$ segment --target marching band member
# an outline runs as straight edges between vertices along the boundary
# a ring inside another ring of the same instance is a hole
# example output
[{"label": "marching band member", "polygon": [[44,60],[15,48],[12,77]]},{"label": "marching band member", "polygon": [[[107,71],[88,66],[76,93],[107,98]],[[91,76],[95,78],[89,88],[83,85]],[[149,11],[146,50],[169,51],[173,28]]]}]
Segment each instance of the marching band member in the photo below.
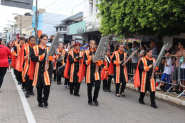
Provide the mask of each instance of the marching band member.
[{"label": "marching band member", "polygon": [[74,91],[74,95],[79,97],[79,95],[80,97],[79,92],[81,81],[79,81],[79,77],[77,75],[78,71],[79,73],[80,66],[82,62],[83,53],[80,50],[80,43],[75,43],[74,46],[74,50],[69,52],[69,55],[68,55],[66,67],[64,73],[64,77],[67,78],[69,77],[70,87],[70,94],[72,95]]},{"label": "marching band member", "polygon": [[18,84],[22,84],[22,89],[25,89],[25,85],[22,80],[22,68],[20,71],[17,67],[17,65],[21,64],[18,62],[17,63],[17,59],[19,55],[21,47],[25,44],[25,38],[23,37],[18,38],[20,39],[19,44],[15,45],[14,50],[14,51],[13,55],[16,56],[16,60],[14,64],[15,64],[16,73],[15,74],[17,78],[18,82]]},{"label": "marching band member", "polygon": [[[86,84],[87,82],[88,99],[88,104],[92,106],[93,106],[93,102],[92,104],[93,101],[96,106],[100,105],[99,104],[97,100],[99,92],[101,82],[100,77],[100,66],[104,63],[101,61],[94,61],[93,62],[94,54],[96,51],[95,46],[95,42],[94,40],[90,40],[89,44],[90,48],[90,49],[85,51],[83,60],[83,64],[81,66],[78,74],[79,78],[79,81],[82,81],[84,76],[85,76]],[[92,88],[94,84],[95,83],[94,95],[92,99]]]},{"label": "marching band member", "polygon": [[[68,51],[65,55],[64,60],[65,64],[67,64],[67,58],[69,54],[69,52],[73,51],[74,49],[74,45],[70,45],[72,46],[68,47]],[[68,88],[70,88],[70,84],[68,76],[67,78],[65,77],[64,76],[65,80],[65,85],[64,83],[65,87],[66,89],[68,84]]]},{"label": "marching band member", "polygon": [[[59,43],[59,47],[58,45],[59,50],[58,48],[57,50],[59,54],[58,56],[57,54],[57,59],[63,59],[62,62],[57,62],[57,66],[56,64],[57,68],[64,65],[65,63],[64,64],[64,59],[66,52],[63,48],[63,43]],[[57,70],[57,82],[58,86],[59,84],[63,84],[61,82],[61,77],[62,77]]]},{"label": "marching band member", "polygon": [[156,108],[157,108],[155,101],[155,82],[154,78],[151,78],[151,77],[153,73],[154,72],[158,70],[158,67],[155,68],[155,71],[153,71],[153,67],[155,63],[155,58],[152,58],[152,56],[153,50],[151,48],[147,48],[146,51],[146,56],[140,59],[138,63],[136,73],[134,77],[134,87],[140,87],[139,90],[140,90],[140,94],[139,103],[144,104],[145,104],[144,101],[144,97],[146,92],[148,91],[150,92],[151,106],[151,107]]},{"label": "marching band member", "polygon": [[[52,66],[51,62],[53,61],[53,57],[51,56],[49,56],[49,62],[45,60],[45,58],[49,50],[49,47],[46,46],[48,38],[49,37],[45,34],[42,34],[40,37],[40,44],[33,47],[33,50],[31,52],[31,60],[36,62],[34,76],[33,82],[33,86],[36,86],[37,90],[37,97],[38,105],[39,107],[43,107],[43,104],[42,104],[44,101],[44,107],[47,107],[48,105],[48,99],[50,91],[51,80],[52,74]],[[44,95],[44,97],[42,97],[42,92]]]},{"label": "marching band member", "polygon": [[[125,64],[123,67],[122,63],[123,65],[123,61],[125,61],[127,57],[127,53],[126,53],[122,50],[124,50],[124,45],[122,44],[118,44],[115,51],[112,56],[112,61],[114,69],[113,67],[112,70],[113,72],[114,70],[114,78],[116,85],[116,92],[115,96],[120,97],[120,93],[123,97],[125,96],[124,92],[127,81],[128,83],[128,79],[127,68]],[[120,85],[122,82],[122,86],[120,92],[119,94],[119,91]],[[111,67],[110,68],[111,70]]]},{"label": "marching band member", "polygon": [[[23,47],[22,45],[21,49],[19,53],[18,60],[19,63],[21,63],[15,66],[20,70],[18,71],[22,71],[22,81],[24,84],[26,88],[26,92],[27,91],[25,95],[27,97],[29,97],[31,95],[35,95],[33,91],[33,87],[32,85],[33,79],[30,79],[29,75],[28,74],[28,70],[31,69],[30,66],[31,68],[30,63],[30,54],[32,50],[32,49],[36,42],[35,43],[35,38],[34,36],[30,36],[28,42],[29,43],[26,43]],[[19,57],[20,55],[20,59]],[[33,68],[32,70],[34,70]]]},{"label": "marching band member", "polygon": [[110,58],[110,53],[111,55],[110,50],[107,50],[106,55],[104,62],[104,67],[101,72],[101,80],[103,80],[103,91],[105,92],[109,91],[107,92],[111,92],[111,89],[110,91],[112,76],[110,75],[108,75],[108,70],[110,63],[111,59]]}]

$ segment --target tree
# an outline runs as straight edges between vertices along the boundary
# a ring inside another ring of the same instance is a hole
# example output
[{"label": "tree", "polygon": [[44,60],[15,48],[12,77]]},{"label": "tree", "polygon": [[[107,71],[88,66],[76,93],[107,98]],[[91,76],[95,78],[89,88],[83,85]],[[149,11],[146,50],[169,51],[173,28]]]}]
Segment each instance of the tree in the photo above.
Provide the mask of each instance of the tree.
[{"label": "tree", "polygon": [[181,33],[185,32],[185,0],[99,0],[100,4],[97,5],[100,11],[98,15],[98,17],[102,18],[101,21],[101,25],[100,32],[104,35],[114,34],[117,35],[138,34],[147,35],[156,35],[169,36],[178,35]]}]

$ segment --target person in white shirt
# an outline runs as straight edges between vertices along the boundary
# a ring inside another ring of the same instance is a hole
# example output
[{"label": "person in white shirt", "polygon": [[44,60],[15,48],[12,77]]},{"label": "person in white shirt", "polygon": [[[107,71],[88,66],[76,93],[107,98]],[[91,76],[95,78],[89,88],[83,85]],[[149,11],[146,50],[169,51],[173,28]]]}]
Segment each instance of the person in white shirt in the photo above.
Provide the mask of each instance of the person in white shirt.
[{"label": "person in white shirt", "polygon": [[[170,83],[170,76],[172,72],[172,58],[170,56],[170,51],[167,51],[166,56],[165,62],[165,66],[163,74],[161,78],[161,80],[165,82]],[[169,89],[170,88],[170,84],[167,84],[167,88],[165,89]]]}]

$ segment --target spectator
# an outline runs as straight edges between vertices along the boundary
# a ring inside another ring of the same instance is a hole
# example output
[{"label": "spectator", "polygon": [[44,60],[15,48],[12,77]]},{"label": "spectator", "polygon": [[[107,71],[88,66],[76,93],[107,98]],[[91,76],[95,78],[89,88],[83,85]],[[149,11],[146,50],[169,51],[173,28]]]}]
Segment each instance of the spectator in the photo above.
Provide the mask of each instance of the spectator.
[{"label": "spectator", "polygon": [[[164,70],[164,66],[165,66],[165,59],[164,58],[161,60],[161,64],[159,65],[159,70],[156,72],[156,74],[154,74],[159,77],[159,79],[161,79]],[[156,87],[156,90],[160,90],[163,89],[164,90],[166,88],[164,87],[165,85],[164,83],[159,83],[159,85]],[[157,82],[157,79],[156,79],[156,82]],[[160,80],[159,81],[160,81]]]},{"label": "spectator", "polygon": [[110,44],[110,49],[111,53],[114,52],[114,45],[112,41]]},{"label": "spectator", "polygon": [[129,56],[131,54],[132,50],[131,51],[132,45],[131,43],[130,43],[126,45],[126,52]]},{"label": "spectator", "polygon": [[157,42],[156,47],[158,50],[158,54],[160,52],[162,47],[162,43],[161,42]]},{"label": "spectator", "polygon": [[155,58],[157,58],[158,52],[158,50],[156,46],[156,42],[155,41],[151,41],[150,46],[153,50],[153,52],[152,56]]},{"label": "spectator", "polygon": [[[11,56],[12,54],[8,48],[8,47],[2,45],[3,42],[1,38],[0,41],[0,89],[3,82],[4,76],[9,65],[8,64],[8,56]],[[1,89],[0,91],[1,93]]]},{"label": "spectator", "polygon": [[[184,46],[180,41],[178,44],[178,49],[180,50],[176,51],[176,54],[175,55],[171,55],[171,57],[177,57],[175,64],[174,73],[173,71],[172,79],[172,83],[175,84],[177,83],[178,75],[179,60],[179,57],[181,57],[184,50]],[[179,84],[179,88],[180,89],[176,90],[176,86],[173,86],[173,91],[177,90],[176,91],[176,92],[178,95],[181,91],[181,87]]]},{"label": "spectator", "polygon": [[75,43],[75,41],[73,39],[71,42],[71,45],[74,45]]},{"label": "spectator", "polygon": [[140,48],[140,52],[138,53],[138,57],[139,59],[143,57],[144,57],[145,53],[145,49],[146,50],[144,45],[141,45]]},{"label": "spectator", "polygon": [[[170,57],[170,53],[172,52],[168,51],[167,50],[165,62],[165,66],[163,74],[161,80],[165,82],[170,83],[170,76],[172,72],[172,58]],[[170,84],[167,84],[166,90],[167,88],[167,91],[170,87]]]},{"label": "spectator", "polygon": [[[138,62],[138,57],[136,53],[135,55],[133,55],[131,59],[133,68],[133,74],[135,74],[136,69]],[[132,45],[132,50],[131,48],[132,52],[133,52],[139,48],[138,45],[138,44],[135,40]]]},{"label": "spectator", "polygon": [[[182,63],[180,67],[180,78],[181,82],[184,87],[183,86],[183,91],[185,91],[185,49],[183,52],[182,60],[183,58]],[[185,96],[185,93],[184,93],[182,94],[181,95],[181,96]],[[181,62],[181,61],[180,60],[180,62]]]}]

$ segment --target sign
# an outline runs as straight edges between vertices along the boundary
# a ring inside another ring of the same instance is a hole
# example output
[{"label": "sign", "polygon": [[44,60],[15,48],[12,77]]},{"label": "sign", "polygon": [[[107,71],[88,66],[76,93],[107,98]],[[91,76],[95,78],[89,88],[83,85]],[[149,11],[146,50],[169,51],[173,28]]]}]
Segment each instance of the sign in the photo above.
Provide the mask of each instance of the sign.
[{"label": "sign", "polygon": [[85,21],[81,21],[83,22],[76,23],[68,26],[68,31],[69,29],[68,34],[68,35],[79,34],[80,33],[84,33],[86,30],[86,22]]},{"label": "sign", "polygon": [[33,6],[33,13],[34,11],[32,18],[32,27],[35,28],[35,23],[36,17],[35,13],[36,15],[36,6]]},{"label": "sign", "polygon": [[1,0],[1,5],[9,6],[14,7],[28,9],[32,9],[33,4],[33,0]]}]

